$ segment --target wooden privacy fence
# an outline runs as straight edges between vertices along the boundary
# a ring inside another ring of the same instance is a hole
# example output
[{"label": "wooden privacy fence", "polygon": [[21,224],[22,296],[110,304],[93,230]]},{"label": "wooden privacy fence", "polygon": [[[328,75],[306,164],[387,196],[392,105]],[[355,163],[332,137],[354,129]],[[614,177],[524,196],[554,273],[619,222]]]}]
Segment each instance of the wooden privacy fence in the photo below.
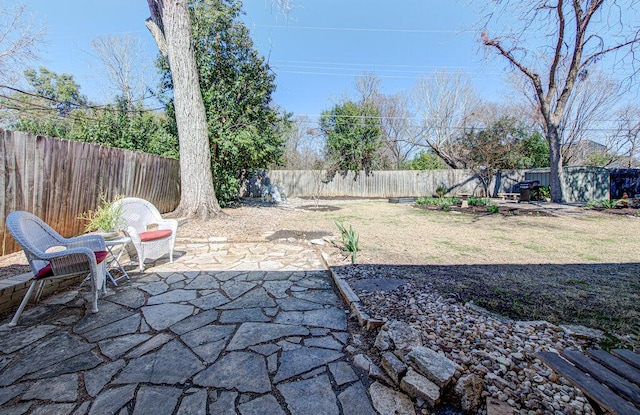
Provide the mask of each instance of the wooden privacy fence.
[{"label": "wooden privacy fence", "polygon": [[8,131],[0,129],[0,188],[4,190],[0,202],[0,214],[2,238],[2,255],[21,250],[5,228],[7,215],[13,210],[24,210],[36,214],[64,236],[76,235],[82,232],[86,223],[77,217],[83,213],[97,208],[102,194],[110,199],[117,195],[138,197],[151,201],[162,213],[172,211],[177,207],[180,197],[180,174],[179,161],[148,154],[75,141],[57,139]]},{"label": "wooden privacy fence", "polygon": [[[322,197],[342,196],[347,197],[401,197],[432,196],[440,185],[445,185],[449,196],[464,194],[483,196],[484,190],[481,180],[473,171],[460,169],[442,170],[400,171],[373,171],[368,174],[349,172],[345,175],[338,173],[328,181],[325,171],[301,170],[271,170],[266,173],[271,183],[280,186],[287,196],[309,197],[313,196]],[[607,169],[596,167],[566,167],[563,171],[563,194],[565,203],[585,203],[592,200],[609,200],[610,175]],[[488,188],[489,195],[494,197],[501,193],[516,193],[520,191],[519,182],[526,180],[538,180],[543,187],[549,185],[549,169],[532,169],[528,170],[500,170],[493,178]],[[627,189],[632,189],[629,179],[626,183]],[[633,189],[640,189],[639,185]]]},{"label": "wooden privacy fence", "polygon": [[[338,173],[330,180],[326,180],[326,172],[309,170],[270,170],[267,174],[271,183],[283,187],[286,196],[315,196],[324,197],[341,196],[364,197],[399,197],[430,196],[435,193],[437,186],[445,185],[450,195],[463,193],[480,195],[484,191],[480,179],[470,170],[449,170],[403,171],[373,171],[368,174],[349,172],[345,175]],[[488,191],[492,195],[503,192],[515,192],[517,184],[524,179],[524,171],[502,171],[493,179]]]}]

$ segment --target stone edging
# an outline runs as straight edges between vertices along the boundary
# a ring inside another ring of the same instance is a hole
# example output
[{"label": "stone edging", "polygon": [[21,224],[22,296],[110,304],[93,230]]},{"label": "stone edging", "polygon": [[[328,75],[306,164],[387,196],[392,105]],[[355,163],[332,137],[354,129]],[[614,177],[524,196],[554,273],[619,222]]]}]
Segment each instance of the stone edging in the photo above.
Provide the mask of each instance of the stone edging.
[{"label": "stone edging", "polygon": [[361,302],[359,298],[344,279],[339,276],[334,271],[328,262],[327,254],[321,251],[320,254],[322,260],[326,268],[329,272],[333,280],[341,295],[347,303],[348,307],[354,314],[358,320],[359,324],[367,330],[371,330],[381,326],[385,323],[381,320],[372,318],[361,308]]}]

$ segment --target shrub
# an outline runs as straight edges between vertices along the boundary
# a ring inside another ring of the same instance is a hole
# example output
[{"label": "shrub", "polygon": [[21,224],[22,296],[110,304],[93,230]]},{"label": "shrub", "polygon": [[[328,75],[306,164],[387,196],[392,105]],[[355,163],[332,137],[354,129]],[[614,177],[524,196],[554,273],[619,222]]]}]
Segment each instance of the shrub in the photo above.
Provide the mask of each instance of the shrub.
[{"label": "shrub", "polygon": [[620,201],[604,200],[596,201],[598,200],[594,200],[588,202],[585,207],[588,209],[599,208],[611,209],[615,208]]},{"label": "shrub", "polygon": [[441,198],[444,198],[447,192],[447,189],[445,185],[444,184],[440,184],[436,189],[435,191],[437,195]]},{"label": "shrub", "polygon": [[532,190],[532,197],[536,200],[538,200],[549,199],[551,194],[550,190],[550,186],[545,186],[541,187],[538,187]]},{"label": "shrub", "polygon": [[447,211],[447,212],[451,210],[451,205],[447,203],[443,203],[441,206],[441,210],[446,211]]},{"label": "shrub", "polygon": [[489,204],[489,199],[483,198],[474,197],[470,197],[468,200],[469,207],[470,206],[485,206]]},{"label": "shrub", "polygon": [[418,205],[437,206],[441,206],[445,204],[454,205],[459,204],[459,199],[452,197],[435,198],[431,197],[424,197],[416,200],[416,204]]},{"label": "shrub", "polygon": [[495,205],[488,205],[487,207],[487,211],[492,214],[499,213],[499,206]]}]

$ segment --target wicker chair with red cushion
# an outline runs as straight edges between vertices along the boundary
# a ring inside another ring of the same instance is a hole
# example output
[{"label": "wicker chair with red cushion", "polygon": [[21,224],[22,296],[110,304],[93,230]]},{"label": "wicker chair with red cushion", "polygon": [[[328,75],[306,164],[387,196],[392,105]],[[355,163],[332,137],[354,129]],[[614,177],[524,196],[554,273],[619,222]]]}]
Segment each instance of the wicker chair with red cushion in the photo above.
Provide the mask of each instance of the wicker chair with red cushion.
[{"label": "wicker chair with red cushion", "polygon": [[97,303],[99,290],[105,290],[105,260],[107,253],[104,239],[98,235],[85,235],[72,238],[64,238],[43,221],[31,213],[22,211],[14,211],[7,216],[7,229],[22,248],[34,275],[31,284],[9,326],[15,326],[28,301],[31,296],[36,285],[39,285],[36,301],[39,299],[42,288],[46,281],[55,279],[89,275],[92,282],[93,299],[92,312],[99,312]]},{"label": "wicker chair with red cushion", "polygon": [[157,259],[169,253],[169,260],[173,263],[173,252],[178,225],[178,221],[171,219],[163,219],[155,206],[144,199],[128,197],[114,202],[122,207],[122,218],[124,225],[124,229],[131,239],[137,253],[140,271],[144,272],[144,262],[148,259]]}]

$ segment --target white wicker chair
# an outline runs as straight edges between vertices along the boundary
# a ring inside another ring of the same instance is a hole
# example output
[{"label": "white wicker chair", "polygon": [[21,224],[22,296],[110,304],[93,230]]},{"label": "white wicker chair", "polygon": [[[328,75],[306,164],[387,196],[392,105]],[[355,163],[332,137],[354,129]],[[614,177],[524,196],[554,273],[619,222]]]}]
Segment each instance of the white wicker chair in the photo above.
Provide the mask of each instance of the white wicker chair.
[{"label": "white wicker chair", "polygon": [[[146,259],[157,259],[168,253],[170,262],[173,262],[173,253],[178,225],[178,221],[171,219],[163,219],[154,205],[144,199],[134,198],[123,198],[114,203],[121,205],[124,229],[131,239],[137,253],[140,271],[144,272],[144,263]],[[150,224],[155,229],[150,229]]]},{"label": "white wicker chair", "polygon": [[13,237],[22,247],[34,275],[32,282],[9,326],[15,326],[28,301],[32,294],[36,284],[39,284],[36,301],[38,301],[45,281],[81,275],[87,275],[91,276],[93,297],[92,312],[98,312],[97,300],[99,289],[105,290],[106,258],[108,254],[103,237],[96,235],[85,235],[73,238],[64,238],[39,218],[31,213],[22,211],[14,211],[7,216],[7,227]]}]

